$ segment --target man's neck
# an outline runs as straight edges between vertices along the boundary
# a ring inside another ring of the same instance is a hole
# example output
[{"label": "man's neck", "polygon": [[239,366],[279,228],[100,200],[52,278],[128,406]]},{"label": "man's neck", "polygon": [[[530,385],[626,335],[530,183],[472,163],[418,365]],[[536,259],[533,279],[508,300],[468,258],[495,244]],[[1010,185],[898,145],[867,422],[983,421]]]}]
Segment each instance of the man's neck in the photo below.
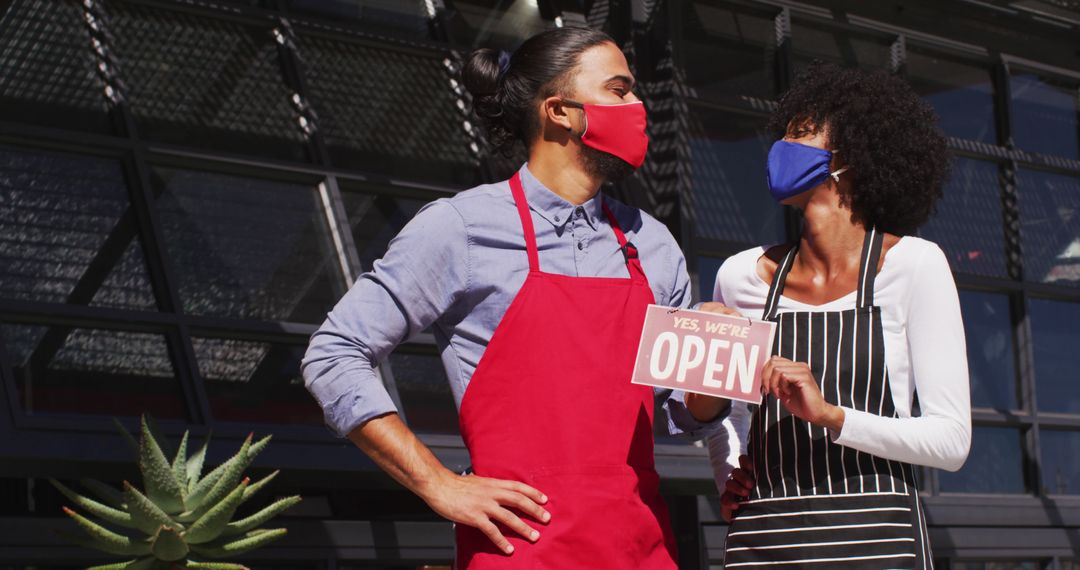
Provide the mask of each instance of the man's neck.
[{"label": "man's neck", "polygon": [[586,173],[580,166],[580,161],[569,146],[555,145],[555,149],[543,142],[537,142],[529,154],[528,170],[538,181],[555,194],[575,205],[580,205],[590,200],[598,194],[603,181],[594,178]]}]

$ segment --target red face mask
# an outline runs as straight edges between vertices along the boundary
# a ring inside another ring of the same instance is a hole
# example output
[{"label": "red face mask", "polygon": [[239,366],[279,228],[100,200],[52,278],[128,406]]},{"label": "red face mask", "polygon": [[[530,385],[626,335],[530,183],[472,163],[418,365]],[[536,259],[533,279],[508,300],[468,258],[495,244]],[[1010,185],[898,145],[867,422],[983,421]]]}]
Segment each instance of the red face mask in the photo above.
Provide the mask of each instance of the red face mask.
[{"label": "red face mask", "polygon": [[595,149],[618,157],[637,169],[643,164],[647,150],[649,141],[646,131],[646,113],[643,103],[639,101],[630,103],[609,105],[580,103],[564,98],[564,104],[584,110],[586,125],[581,137],[583,144]]}]

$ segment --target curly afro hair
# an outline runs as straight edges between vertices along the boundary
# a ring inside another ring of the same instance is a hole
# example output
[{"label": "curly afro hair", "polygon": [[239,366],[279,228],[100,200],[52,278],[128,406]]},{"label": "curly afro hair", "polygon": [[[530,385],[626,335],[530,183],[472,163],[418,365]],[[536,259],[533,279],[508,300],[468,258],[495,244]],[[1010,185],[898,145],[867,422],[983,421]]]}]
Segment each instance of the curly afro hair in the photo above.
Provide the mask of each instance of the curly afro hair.
[{"label": "curly afro hair", "polygon": [[929,104],[922,100],[903,79],[885,72],[843,68],[833,64],[814,62],[781,98],[769,121],[768,129],[778,138],[783,137],[790,127],[808,128],[815,133],[827,127],[829,148],[836,152],[842,164],[850,167],[846,174],[852,182],[841,194],[841,204],[851,208],[853,221],[899,235],[912,234],[933,212],[949,168],[945,138],[938,126],[938,117]]}]

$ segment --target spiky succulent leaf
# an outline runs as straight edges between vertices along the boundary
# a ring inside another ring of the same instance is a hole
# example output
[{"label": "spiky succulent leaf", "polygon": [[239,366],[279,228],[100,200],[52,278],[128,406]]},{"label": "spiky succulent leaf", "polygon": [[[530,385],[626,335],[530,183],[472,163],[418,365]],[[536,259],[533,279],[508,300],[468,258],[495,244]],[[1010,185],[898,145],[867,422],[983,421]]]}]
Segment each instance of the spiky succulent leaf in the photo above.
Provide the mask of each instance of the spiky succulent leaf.
[{"label": "spiky succulent leaf", "polygon": [[192,551],[200,555],[215,558],[223,558],[233,556],[265,545],[287,534],[287,529],[280,528],[250,532],[239,538],[230,541],[205,545],[192,545]]},{"label": "spiky succulent leaf", "polygon": [[248,462],[250,463],[269,443],[272,438],[272,435],[268,435],[257,441],[252,444],[248,452]]},{"label": "spiky succulent leaf", "polygon": [[173,475],[180,487],[182,495],[186,495],[187,489],[187,477],[186,468],[187,448],[189,433],[186,429],[180,443],[176,454],[172,463]]},{"label": "spiky succulent leaf", "polygon": [[190,495],[198,483],[201,476],[204,463],[210,439],[209,434],[199,450],[186,461],[187,489],[187,495]]},{"label": "spiky succulent leaf", "polygon": [[56,480],[50,478],[48,481],[77,506],[80,507],[91,514],[107,522],[127,528],[135,528],[131,515],[125,512],[105,505],[76,493]]},{"label": "spiky succulent leaf", "polygon": [[64,512],[78,523],[81,528],[93,539],[86,545],[95,549],[114,554],[129,556],[150,554],[150,545],[145,542],[133,540],[129,537],[111,531],[91,521],[69,508],[63,507]]},{"label": "spiky succulent leaf", "polygon": [[149,535],[154,535],[162,525],[171,526],[176,524],[169,515],[162,510],[149,498],[125,480],[124,484],[128,509],[136,528]]},{"label": "spiky succulent leaf", "polygon": [[256,482],[248,486],[243,497],[242,502],[245,502],[249,499],[262,488],[275,478],[280,473],[280,469],[275,471]]},{"label": "spiky succulent leaf", "polygon": [[152,541],[152,551],[155,557],[161,560],[170,561],[176,561],[181,560],[186,557],[189,551],[189,546],[181,536],[179,532],[172,528],[167,526],[162,526]]},{"label": "spiky succulent leaf", "polygon": [[115,508],[121,509],[125,507],[125,503],[121,492],[110,486],[97,480],[84,478],[79,480],[80,484],[106,504]]},{"label": "spiky succulent leaf", "polygon": [[158,560],[153,557],[143,558],[110,564],[95,566],[87,568],[86,570],[152,570],[157,564]]},{"label": "spiky succulent leaf", "polygon": [[198,562],[189,559],[185,565],[184,568],[191,570],[250,570],[249,568],[241,564],[233,563],[209,562]]},{"label": "spiky succulent leaf", "polygon": [[183,494],[178,483],[173,475],[172,468],[158,444],[151,433],[145,415],[142,422],[142,436],[139,453],[139,465],[142,473],[147,496],[162,510],[169,514],[183,512]]},{"label": "spiky succulent leaf", "polygon": [[235,489],[220,502],[208,511],[194,523],[190,527],[184,535],[185,540],[192,544],[199,544],[208,542],[217,538],[235,513],[237,507],[241,504],[244,492],[248,485],[249,479],[245,478]]},{"label": "spiky succulent leaf", "polygon": [[137,441],[116,417],[113,417],[112,420],[114,425],[121,434],[131,449],[135,458],[138,459],[139,455],[139,445]]},{"label": "spiky succulent leaf", "polygon": [[248,435],[237,454],[228,460],[220,467],[212,472],[206,479],[217,475],[216,481],[207,490],[201,482],[189,497],[189,509],[194,515],[196,519],[200,517],[229,494],[236,486],[243,475],[243,471],[250,462],[251,435]]},{"label": "spiky succulent leaf", "polygon": [[222,536],[232,536],[247,532],[259,525],[264,523],[278,514],[300,502],[301,496],[290,496],[276,501],[255,514],[240,520],[232,522],[226,525],[222,532]]}]

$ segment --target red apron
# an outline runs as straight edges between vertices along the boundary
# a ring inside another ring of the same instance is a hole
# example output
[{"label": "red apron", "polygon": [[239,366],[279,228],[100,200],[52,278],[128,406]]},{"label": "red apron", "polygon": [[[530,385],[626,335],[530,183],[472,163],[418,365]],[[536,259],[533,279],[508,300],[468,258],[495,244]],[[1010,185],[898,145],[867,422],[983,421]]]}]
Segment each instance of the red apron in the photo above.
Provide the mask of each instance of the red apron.
[{"label": "red apron", "polygon": [[602,207],[627,258],[629,278],[573,277],[540,272],[533,222],[518,174],[509,181],[523,226],[530,272],[493,335],[467,389],[460,410],[460,427],[477,476],[523,481],[547,495],[551,521],[546,525],[515,512],[542,534],[535,545],[500,525],[515,550],[511,556],[500,552],[489,539],[474,527],[457,524],[457,567],[461,569],[517,568],[540,569],[676,569],[676,552],[666,507],[659,493],[653,453],[653,390],[630,382],[634,360],[647,305],[655,301],[639,260],[606,204]]}]

